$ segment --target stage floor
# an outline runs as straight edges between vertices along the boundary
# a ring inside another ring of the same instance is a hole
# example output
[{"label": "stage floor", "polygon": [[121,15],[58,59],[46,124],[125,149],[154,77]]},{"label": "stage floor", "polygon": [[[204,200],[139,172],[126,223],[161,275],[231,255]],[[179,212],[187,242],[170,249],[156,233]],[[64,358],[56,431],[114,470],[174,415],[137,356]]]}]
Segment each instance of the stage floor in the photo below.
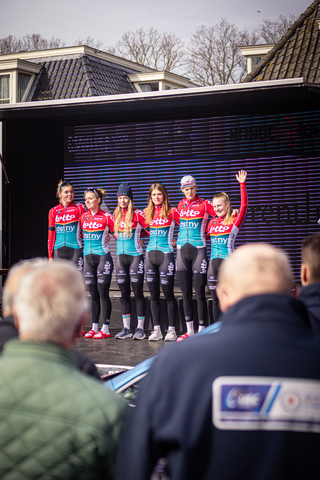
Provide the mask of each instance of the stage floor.
[{"label": "stage floor", "polygon": [[171,343],[162,341],[154,342],[149,342],[148,337],[150,333],[146,331],[147,337],[143,340],[137,340],[133,341],[132,339],[120,340],[114,338],[114,336],[120,329],[114,330],[110,329],[111,338],[98,340],[81,338],[77,338],[75,342],[74,347],[82,352],[97,364],[103,364],[129,366],[134,366],[144,360],[156,354],[160,348]]}]

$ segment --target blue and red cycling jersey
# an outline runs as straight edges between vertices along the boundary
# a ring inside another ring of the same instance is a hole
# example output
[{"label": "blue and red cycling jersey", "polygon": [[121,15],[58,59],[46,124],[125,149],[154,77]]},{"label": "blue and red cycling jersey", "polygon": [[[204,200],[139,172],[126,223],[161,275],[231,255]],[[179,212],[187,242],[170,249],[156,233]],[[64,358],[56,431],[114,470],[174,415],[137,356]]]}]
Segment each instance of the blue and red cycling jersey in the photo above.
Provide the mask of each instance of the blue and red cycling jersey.
[{"label": "blue and red cycling jersey", "polygon": [[81,227],[83,232],[84,246],[84,255],[94,254],[99,255],[103,255],[109,252],[107,238],[108,234],[114,230],[114,219],[112,215],[98,208],[97,213],[93,214],[89,210],[81,216]]},{"label": "blue and red cycling jersey", "polygon": [[187,243],[192,245],[197,248],[201,248],[206,246],[206,228],[209,215],[215,216],[212,204],[208,201],[195,196],[192,200],[184,199],[179,202],[177,209],[180,219],[180,229],[177,244],[177,248],[180,248]]},{"label": "blue and red cycling jersey", "polygon": [[132,231],[130,236],[124,233],[125,226],[125,222],[127,211],[122,209],[122,218],[119,231],[117,233],[117,255],[121,254],[125,254],[129,255],[136,256],[143,254],[143,249],[140,243],[141,229],[144,228],[148,228],[144,217],[141,211],[134,209],[133,213],[132,226]]},{"label": "blue and red cycling jersey", "polygon": [[51,209],[50,208],[48,222],[49,223],[48,230],[48,257],[53,258],[53,251],[65,246],[75,249],[82,249],[81,240],[80,217],[85,211],[84,206],[78,203],[70,202],[65,208],[61,203]]},{"label": "blue and red cycling jersey", "polygon": [[248,201],[245,183],[240,183],[241,197],[241,202],[240,211],[231,225],[223,225],[224,217],[217,217],[210,220],[207,228],[207,232],[211,239],[211,255],[210,259],[219,258],[224,259],[234,251],[236,237],[245,219],[248,207]]},{"label": "blue and red cycling jersey", "polygon": [[159,206],[154,206],[154,212],[153,217],[149,225],[149,229],[150,239],[149,243],[146,249],[147,252],[154,250],[162,251],[164,253],[168,253],[173,251],[173,238],[174,228],[175,224],[179,225],[179,215],[176,209],[172,209],[167,219],[161,216],[162,212],[162,205]]}]

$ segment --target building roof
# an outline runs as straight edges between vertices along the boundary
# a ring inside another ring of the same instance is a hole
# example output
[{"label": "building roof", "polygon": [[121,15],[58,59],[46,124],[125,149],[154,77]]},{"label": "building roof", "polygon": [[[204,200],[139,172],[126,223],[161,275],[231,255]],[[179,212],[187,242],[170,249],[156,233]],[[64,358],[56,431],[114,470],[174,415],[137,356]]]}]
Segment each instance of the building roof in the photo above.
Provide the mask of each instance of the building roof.
[{"label": "building roof", "polygon": [[298,19],[274,47],[245,78],[243,82],[261,81],[303,77],[307,82],[314,83],[320,83],[320,5],[319,7],[320,0],[315,0]]},{"label": "building roof", "polygon": [[32,90],[29,94],[27,101],[48,100],[119,94],[136,92],[135,88],[128,78],[128,74],[138,72],[135,70],[113,64],[87,54],[75,55],[51,58],[51,57],[30,60],[43,66],[35,79]]},{"label": "building roof", "polygon": [[7,73],[12,69],[25,72],[33,75],[31,88],[29,85],[24,102],[99,96],[128,94],[141,91],[140,84],[152,81],[161,84],[161,88],[188,88],[197,86],[186,78],[170,72],[161,72],[120,57],[85,46],[75,46],[48,50],[24,52],[0,56],[0,70]]}]

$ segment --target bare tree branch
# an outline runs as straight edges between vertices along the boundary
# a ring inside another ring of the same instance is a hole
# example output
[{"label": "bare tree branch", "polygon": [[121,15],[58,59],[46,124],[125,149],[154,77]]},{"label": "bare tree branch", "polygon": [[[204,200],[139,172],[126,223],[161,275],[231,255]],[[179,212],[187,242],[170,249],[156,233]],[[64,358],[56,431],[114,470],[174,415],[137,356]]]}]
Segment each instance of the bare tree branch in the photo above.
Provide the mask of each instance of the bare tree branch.
[{"label": "bare tree branch", "polygon": [[263,43],[270,44],[277,43],[280,39],[288,30],[290,28],[297,18],[297,16],[290,13],[286,16],[282,15],[281,14],[277,20],[273,21],[269,19],[263,19],[262,24],[258,27],[257,32]]},{"label": "bare tree branch", "polygon": [[170,71],[181,66],[184,60],[184,44],[180,38],[171,33],[165,33],[161,34],[153,27],[146,31],[142,27],[135,31],[129,31],[124,33],[120,41],[118,41],[115,47],[108,48],[108,51],[133,61],[140,64],[145,65],[158,70],[165,70]]},{"label": "bare tree branch", "polygon": [[9,36],[1,38],[0,41],[0,54],[3,55],[12,53],[16,53],[22,50],[23,49],[21,40],[15,36],[13,35],[9,35]]},{"label": "bare tree branch", "polygon": [[85,45],[99,50],[103,50],[103,52],[106,48],[101,40],[97,40],[93,37],[89,36],[85,39],[78,39],[74,41],[74,45],[77,46]]},{"label": "bare tree branch", "polygon": [[201,26],[192,36],[189,47],[189,70],[191,75],[194,80],[204,86],[209,85],[235,83],[237,82],[243,69],[243,58],[241,52],[238,47],[242,38],[242,34],[234,24],[229,24],[226,19],[222,19],[219,23],[213,26]]}]

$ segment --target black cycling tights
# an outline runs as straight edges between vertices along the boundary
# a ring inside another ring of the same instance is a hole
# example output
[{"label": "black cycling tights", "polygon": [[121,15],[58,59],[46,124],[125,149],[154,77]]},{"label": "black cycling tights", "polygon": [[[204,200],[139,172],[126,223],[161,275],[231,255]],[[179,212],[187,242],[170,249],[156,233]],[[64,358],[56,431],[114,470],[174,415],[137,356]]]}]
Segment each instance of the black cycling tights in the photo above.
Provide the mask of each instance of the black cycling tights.
[{"label": "black cycling tights", "polygon": [[99,323],[100,309],[100,300],[101,303],[103,319],[103,323],[108,323],[110,319],[112,307],[109,295],[110,286],[113,268],[113,262],[110,253],[103,255],[89,254],[84,257],[84,276],[86,285],[91,297],[91,305],[92,323]]},{"label": "black cycling tights", "polygon": [[116,256],[116,276],[121,295],[122,314],[126,315],[131,313],[130,288],[130,282],[131,280],[132,289],[136,300],[137,316],[141,317],[145,317],[146,309],[146,304],[143,292],[144,268],[143,255],[134,256],[125,254],[120,254]]},{"label": "black cycling tights", "polygon": [[172,252],[168,253],[164,253],[158,250],[151,250],[153,251],[146,252],[145,265],[147,284],[150,292],[151,300],[151,308],[153,323],[155,325],[160,325],[160,283],[167,302],[167,306],[169,326],[175,326],[177,311],[177,302],[174,296],[174,279],[175,267],[174,256]]},{"label": "black cycling tights", "polygon": [[84,262],[83,257],[83,253],[82,249],[75,249],[70,247],[64,246],[58,249],[54,250],[54,259],[64,259],[69,260],[76,264],[77,266],[77,270],[82,272],[83,268],[83,264]]},{"label": "black cycling tights", "polygon": [[206,303],[205,290],[207,279],[207,261],[206,248],[197,248],[188,243],[181,248],[177,250],[177,276],[179,284],[183,297],[183,303],[185,319],[186,322],[194,320],[192,296],[193,296],[192,283],[193,282],[197,302],[197,306],[199,325],[204,326],[206,325],[207,317],[207,307]]},{"label": "black cycling tights", "polygon": [[208,286],[212,297],[213,303],[212,312],[213,310],[213,321],[216,322],[221,314],[220,306],[218,297],[216,291],[218,273],[220,268],[220,266],[224,259],[218,258],[214,258],[209,261],[208,276]]}]

